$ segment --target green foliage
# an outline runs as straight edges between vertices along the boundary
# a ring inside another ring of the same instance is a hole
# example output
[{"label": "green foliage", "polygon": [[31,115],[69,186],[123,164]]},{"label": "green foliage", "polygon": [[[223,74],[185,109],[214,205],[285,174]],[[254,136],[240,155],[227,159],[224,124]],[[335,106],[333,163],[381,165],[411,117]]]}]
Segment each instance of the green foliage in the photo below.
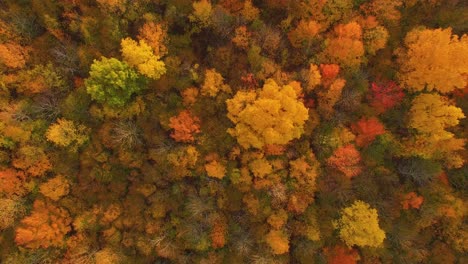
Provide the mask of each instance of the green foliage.
[{"label": "green foliage", "polygon": [[86,89],[93,99],[100,103],[104,103],[114,107],[122,107],[130,100],[132,95],[141,91],[145,88],[146,83],[145,79],[138,75],[129,65],[114,58],[109,58],[101,57],[101,60],[95,60],[91,66],[90,77],[85,80]]}]

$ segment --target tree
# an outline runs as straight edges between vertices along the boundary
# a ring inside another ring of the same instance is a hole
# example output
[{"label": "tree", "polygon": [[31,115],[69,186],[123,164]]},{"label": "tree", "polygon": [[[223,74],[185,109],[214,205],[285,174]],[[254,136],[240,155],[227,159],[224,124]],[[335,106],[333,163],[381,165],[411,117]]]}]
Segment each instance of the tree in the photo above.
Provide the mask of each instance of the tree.
[{"label": "tree", "polygon": [[205,166],[204,166],[208,176],[219,179],[223,179],[226,174],[226,169],[224,165],[220,162],[216,160],[213,160],[205,164]]},{"label": "tree", "polygon": [[62,147],[69,148],[70,151],[75,152],[79,149],[78,148],[88,141],[88,128],[82,125],[77,125],[72,121],[64,119],[58,119],[56,123],[50,126],[46,133],[46,137],[48,141],[52,142],[58,146]]},{"label": "tree", "polygon": [[295,29],[291,30],[288,34],[288,38],[294,48],[308,47],[317,36],[321,28],[320,24],[313,20],[308,21],[304,20],[301,20]]},{"label": "tree", "polygon": [[331,118],[334,112],[334,106],[338,101],[341,97],[342,91],[346,84],[346,80],[341,78],[337,78],[331,83],[329,87],[325,87],[325,88],[317,92],[318,100],[318,110],[321,115],[327,119]]},{"label": "tree", "polygon": [[193,116],[188,110],[181,111],[178,115],[170,118],[170,122],[169,127],[175,130],[169,135],[176,141],[179,142],[192,142],[195,140],[193,135],[199,133],[200,133],[200,121],[197,117]]},{"label": "tree", "polygon": [[220,73],[219,73],[214,69],[207,69],[205,72],[205,79],[203,84],[201,88],[201,93],[203,96],[207,96],[214,97],[221,91],[226,92],[230,92],[231,90],[229,86],[229,85],[223,83],[224,79]]},{"label": "tree", "polygon": [[424,197],[420,196],[419,196],[414,192],[410,192],[405,195],[404,198],[401,203],[403,208],[403,209],[407,210],[411,208],[418,209],[420,208],[424,200]]},{"label": "tree", "polygon": [[270,247],[272,250],[274,254],[279,255],[289,252],[289,239],[286,233],[282,230],[270,230],[270,231],[266,236],[265,238],[267,243]]},{"label": "tree", "polygon": [[39,188],[39,192],[43,194],[45,196],[53,200],[54,201],[58,201],[60,198],[69,193],[70,186],[69,182],[66,178],[61,175],[60,175],[53,178],[42,184]]},{"label": "tree", "polygon": [[296,138],[300,137],[304,130],[304,126],[305,122],[308,118],[308,112],[303,103],[298,100],[298,96],[292,87],[288,85],[281,87],[272,79],[268,79],[261,90],[257,92],[253,91],[239,91],[233,98],[226,101],[228,112],[228,118],[237,126],[228,130],[231,135],[236,137],[239,144],[245,148],[253,147],[259,149],[263,148],[264,145],[273,144],[283,145]]},{"label": "tree", "polygon": [[18,171],[11,168],[0,171],[0,193],[4,193],[9,197],[17,196],[21,197],[27,194],[28,190],[26,184],[26,175],[22,171]]},{"label": "tree", "polygon": [[22,146],[14,153],[12,164],[14,167],[23,171],[28,175],[34,177],[39,177],[44,175],[48,171],[52,169],[52,165],[47,155],[42,148],[31,146]]},{"label": "tree", "polygon": [[13,225],[18,214],[22,213],[26,210],[25,209],[22,204],[18,201],[13,199],[5,198],[0,198],[0,231],[1,231],[10,227],[13,226]]},{"label": "tree", "polygon": [[464,34],[461,38],[456,35],[452,35],[452,28],[442,29],[438,29],[414,29],[407,34],[404,41],[406,48],[401,52],[399,57],[401,62],[399,74],[400,81],[409,91],[421,91],[425,89],[429,91],[435,90],[441,93],[449,93],[456,89],[462,89],[466,87],[467,83],[466,75],[468,74],[468,35]]},{"label": "tree", "polygon": [[114,58],[109,58],[101,57],[101,60],[95,60],[91,66],[90,77],[85,80],[86,89],[93,99],[101,103],[105,103],[113,107],[122,107],[128,102],[133,94],[139,92],[145,88],[145,80],[140,77],[129,65]]},{"label": "tree", "polygon": [[157,57],[161,57],[165,56],[168,52],[166,45],[168,41],[167,30],[165,26],[162,23],[156,24],[153,22],[146,22],[139,30],[138,39],[143,40],[152,48],[155,56]]},{"label": "tree", "polygon": [[22,46],[15,43],[2,43],[4,44],[0,44],[0,63],[3,64],[8,67],[14,69],[19,69],[24,68],[29,57],[29,48],[25,47],[22,47]]},{"label": "tree", "polygon": [[318,68],[317,65],[313,64],[310,64],[308,73],[307,74],[307,91],[311,91],[314,90],[315,87],[321,84],[321,79],[322,77]]},{"label": "tree", "polygon": [[207,0],[203,0],[199,1],[194,1],[192,5],[193,9],[194,9],[193,14],[189,16],[190,21],[193,22],[197,23],[201,28],[211,25],[211,21],[212,7],[211,3]]},{"label": "tree", "polygon": [[249,41],[251,37],[251,33],[248,31],[246,26],[241,26],[235,29],[235,35],[233,39],[232,37],[232,42],[239,48],[245,50],[247,50],[249,46]]},{"label": "tree", "polygon": [[396,105],[401,102],[404,96],[402,89],[396,82],[392,81],[386,81],[379,83],[371,83],[370,95],[368,97],[370,101],[370,105],[375,109],[376,109],[378,113],[382,113],[392,108]]},{"label": "tree", "polygon": [[339,235],[342,241],[349,247],[356,245],[362,247],[366,246],[373,247],[377,247],[381,246],[386,236],[384,231],[379,227],[377,210],[369,207],[370,205],[362,201],[356,200],[351,206],[344,208],[341,212],[341,216],[339,220],[333,222],[336,229],[339,229]]},{"label": "tree", "polygon": [[436,141],[453,138],[455,136],[444,129],[455,126],[459,123],[459,120],[465,117],[462,110],[456,106],[450,105],[448,99],[437,94],[421,94],[414,98],[409,114],[409,127],[415,129],[420,133],[430,139]]},{"label": "tree", "polygon": [[152,79],[156,80],[166,73],[166,70],[164,62],[160,61],[158,56],[154,55],[153,50],[143,39],[138,42],[135,41],[130,38],[126,38],[121,40],[121,48],[122,56],[125,62],[129,65],[136,68],[140,74]]},{"label": "tree", "polygon": [[330,264],[356,264],[357,262],[360,258],[358,252],[354,249],[347,248],[342,246],[335,246],[332,248],[325,248],[324,252],[327,258],[327,263]]},{"label": "tree", "polygon": [[357,123],[351,125],[352,132],[357,135],[355,140],[357,146],[363,147],[367,146],[375,140],[376,136],[380,135],[385,133],[385,129],[378,119],[374,117],[368,119],[364,118],[360,119]]},{"label": "tree", "polygon": [[325,49],[322,55],[326,60],[330,62],[339,64],[344,67],[355,68],[361,64],[364,53],[364,46],[362,40],[362,28],[357,22],[351,22],[347,24],[340,24],[335,27],[332,36],[327,40],[327,44]]},{"label": "tree", "polygon": [[362,169],[360,164],[361,156],[358,150],[352,145],[350,144],[339,148],[335,150],[333,154],[327,161],[328,165],[335,168],[344,174],[346,177],[351,178],[360,174]]},{"label": "tree", "polygon": [[16,230],[15,242],[19,245],[32,249],[55,247],[61,247],[65,245],[65,237],[67,233],[71,231],[71,219],[68,212],[64,209],[57,207],[42,200],[36,200],[33,205],[33,209],[30,216],[27,217],[22,220],[20,226]]}]

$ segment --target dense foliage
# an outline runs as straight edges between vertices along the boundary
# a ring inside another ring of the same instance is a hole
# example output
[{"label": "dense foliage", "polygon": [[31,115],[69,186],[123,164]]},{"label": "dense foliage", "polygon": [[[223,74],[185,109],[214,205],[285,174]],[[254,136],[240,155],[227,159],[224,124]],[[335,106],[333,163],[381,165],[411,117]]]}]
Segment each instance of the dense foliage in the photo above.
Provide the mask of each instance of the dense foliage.
[{"label": "dense foliage", "polygon": [[0,264],[46,263],[79,264],[174,263],[259,263],[341,264],[420,263],[443,264],[468,263],[467,199],[468,155],[466,144],[468,133],[468,4],[461,0],[1,0],[0,5]]}]

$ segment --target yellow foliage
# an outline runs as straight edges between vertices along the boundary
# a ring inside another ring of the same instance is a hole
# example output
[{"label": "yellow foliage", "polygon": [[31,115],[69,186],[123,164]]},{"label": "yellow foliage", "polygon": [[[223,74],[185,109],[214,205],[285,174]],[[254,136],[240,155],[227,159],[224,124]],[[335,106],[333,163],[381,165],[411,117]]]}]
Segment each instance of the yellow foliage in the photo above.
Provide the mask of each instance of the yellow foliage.
[{"label": "yellow foliage", "polygon": [[259,9],[255,7],[252,3],[252,0],[246,0],[244,3],[243,9],[241,11],[242,16],[248,21],[252,21],[258,18],[260,11]]},{"label": "yellow foliage", "polygon": [[228,118],[237,125],[233,128],[228,130],[231,135],[236,137],[238,142],[242,147],[247,148],[252,147],[260,149],[269,144],[275,144],[282,145],[286,144],[293,139],[300,137],[304,130],[303,126],[308,117],[308,111],[302,103],[298,100],[298,96],[292,87],[288,85],[281,87],[272,79],[268,79],[260,91],[250,91],[246,92],[240,91],[231,99],[227,100]]},{"label": "yellow foliage", "polygon": [[308,73],[307,86],[307,91],[312,91],[316,86],[320,85],[321,81],[321,75],[317,65],[313,64],[310,64],[310,67]]},{"label": "yellow foliage", "polygon": [[45,153],[43,149],[37,147],[29,146],[24,146],[19,148],[15,154],[13,158],[12,164],[15,168],[20,169],[27,173],[29,175],[33,177],[37,177],[42,176],[53,167],[48,157]]},{"label": "yellow foliage", "polygon": [[286,211],[284,209],[280,209],[279,211],[269,216],[267,221],[270,225],[273,228],[277,230],[281,228],[286,224],[288,219],[288,215]]},{"label": "yellow foliage", "polygon": [[47,140],[61,147],[69,147],[71,152],[76,152],[78,148],[86,142],[87,142],[88,138],[87,133],[89,129],[82,125],[77,125],[72,121],[64,119],[58,119],[56,123],[50,126],[46,133]]},{"label": "yellow foliage", "polygon": [[344,241],[349,248],[355,245],[360,246],[364,246],[377,247],[381,246],[386,236],[384,231],[379,227],[377,210],[370,208],[369,204],[362,201],[357,200],[350,206],[341,210],[341,218],[337,221],[334,222],[335,228],[339,229],[339,235],[342,241]]},{"label": "yellow foliage", "polygon": [[271,230],[266,236],[266,241],[267,243],[271,248],[274,254],[278,255],[283,254],[289,252],[289,239],[285,232],[281,230]]},{"label": "yellow foliage", "polygon": [[54,201],[58,201],[60,198],[69,193],[70,185],[67,179],[61,175],[54,177],[41,185],[39,189],[40,193]]},{"label": "yellow foliage", "polygon": [[401,63],[399,77],[402,84],[412,91],[421,91],[425,89],[429,91],[436,90],[442,93],[447,93],[457,89],[461,89],[465,88],[467,84],[468,66],[468,35],[464,35],[460,38],[456,35],[452,35],[452,28],[442,29],[416,29],[409,32],[405,38],[405,45],[407,49],[400,55]]},{"label": "yellow foliage", "polygon": [[215,69],[209,69],[205,71],[205,79],[203,84],[201,88],[201,93],[203,96],[207,96],[214,97],[221,91],[226,92],[230,92],[231,90],[229,86],[223,83],[224,79]]},{"label": "yellow foliage", "polygon": [[207,0],[203,0],[199,1],[194,1],[192,5],[193,9],[194,9],[193,14],[189,16],[190,21],[195,22],[196,22],[202,27],[206,27],[210,25],[211,23],[211,19],[212,7],[211,3]]},{"label": "yellow foliage", "polygon": [[155,55],[151,47],[142,38],[138,43],[130,38],[126,38],[121,40],[121,50],[124,61],[128,63],[129,65],[137,68],[138,72],[147,77],[156,80],[166,73],[166,70],[164,62],[160,61],[160,57]]},{"label": "yellow foliage", "polygon": [[109,248],[103,248],[95,253],[95,263],[98,264],[115,264],[122,263],[122,260],[120,256],[113,250]]},{"label": "yellow foliage", "polygon": [[0,198],[0,231],[5,229],[8,228],[13,225],[18,214],[23,213],[24,209],[21,204],[17,201],[12,199],[4,198]]},{"label": "yellow foliage", "polygon": [[17,69],[25,68],[24,67],[29,56],[29,49],[14,43],[3,43],[5,44],[0,44],[0,63],[1,63],[10,68]]},{"label": "yellow foliage", "polygon": [[263,178],[269,174],[272,173],[272,167],[268,160],[262,158],[260,159],[256,159],[251,162],[250,161],[249,168],[250,170],[254,176],[259,178]]},{"label": "yellow foliage", "polygon": [[206,164],[205,165],[205,169],[208,175],[208,176],[216,178],[221,179],[225,176],[226,172],[225,166],[219,162],[215,160],[214,160]]},{"label": "yellow foliage", "polygon": [[409,127],[413,128],[422,134],[436,141],[452,138],[453,134],[445,130],[448,127],[456,126],[459,122],[459,120],[465,117],[462,110],[456,106],[450,105],[448,99],[437,94],[420,94],[413,100],[409,115]]}]

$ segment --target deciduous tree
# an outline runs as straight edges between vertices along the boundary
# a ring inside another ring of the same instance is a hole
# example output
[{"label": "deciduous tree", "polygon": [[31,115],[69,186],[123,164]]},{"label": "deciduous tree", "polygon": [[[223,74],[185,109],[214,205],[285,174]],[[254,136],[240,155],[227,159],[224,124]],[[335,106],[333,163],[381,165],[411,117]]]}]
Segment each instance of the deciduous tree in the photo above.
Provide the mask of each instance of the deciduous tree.
[{"label": "deciduous tree", "polygon": [[169,135],[177,142],[194,142],[194,134],[200,133],[200,121],[197,117],[192,115],[188,110],[185,110],[181,112],[178,115],[170,118],[170,122],[169,127],[175,130]]},{"label": "deciduous tree", "polygon": [[302,102],[298,101],[298,96],[292,87],[288,85],[281,87],[273,80],[269,78],[261,90],[257,92],[253,91],[246,92],[240,91],[231,99],[227,100],[228,117],[236,126],[228,131],[231,135],[236,137],[238,142],[242,147],[247,148],[252,147],[260,149],[265,145],[272,144],[284,145],[293,139],[300,137],[303,132],[303,126],[308,117],[308,112]]},{"label": "deciduous tree", "polygon": [[328,165],[332,166],[343,173],[346,177],[351,178],[360,174],[362,169],[360,164],[361,156],[358,150],[352,145],[350,144],[339,148],[335,150],[333,154],[327,161]]},{"label": "deciduous tree", "polygon": [[400,53],[400,58],[401,64],[399,74],[400,81],[405,87],[411,91],[421,91],[425,89],[429,91],[435,90],[444,93],[451,92],[456,89],[461,89],[465,88],[467,84],[468,66],[468,34],[461,37],[452,34],[452,28],[440,29],[415,29],[409,32],[405,38],[405,43],[406,49]]},{"label": "deciduous tree", "polygon": [[368,119],[364,118],[361,119],[356,123],[351,126],[353,133],[357,135],[355,140],[357,145],[363,147],[367,146],[375,140],[376,136],[380,135],[385,133],[385,129],[378,119],[374,117]]},{"label": "deciduous tree", "polygon": [[166,73],[166,70],[164,62],[160,61],[160,57],[155,55],[152,48],[142,39],[137,42],[130,38],[126,38],[121,40],[121,50],[123,59],[131,66],[136,68],[140,74],[152,79],[156,80]]},{"label": "deciduous tree", "polygon": [[335,228],[339,229],[339,235],[342,241],[349,247],[356,245],[362,247],[366,246],[373,247],[380,247],[382,244],[386,236],[384,231],[379,227],[377,210],[372,208],[365,202],[357,200],[351,206],[347,207],[342,210],[340,219],[334,222]]},{"label": "deciduous tree", "polygon": [[379,83],[372,83],[371,86],[369,98],[370,102],[370,105],[380,113],[382,113],[389,109],[393,108],[396,105],[401,102],[404,96],[402,89],[396,82],[392,81],[386,81]]},{"label": "deciduous tree", "polygon": [[46,133],[46,137],[48,141],[52,142],[58,146],[62,147],[69,148],[70,151],[75,152],[79,149],[78,148],[88,141],[88,128],[82,125],[78,125],[71,121],[64,119],[58,119],[56,123],[50,126]]}]

